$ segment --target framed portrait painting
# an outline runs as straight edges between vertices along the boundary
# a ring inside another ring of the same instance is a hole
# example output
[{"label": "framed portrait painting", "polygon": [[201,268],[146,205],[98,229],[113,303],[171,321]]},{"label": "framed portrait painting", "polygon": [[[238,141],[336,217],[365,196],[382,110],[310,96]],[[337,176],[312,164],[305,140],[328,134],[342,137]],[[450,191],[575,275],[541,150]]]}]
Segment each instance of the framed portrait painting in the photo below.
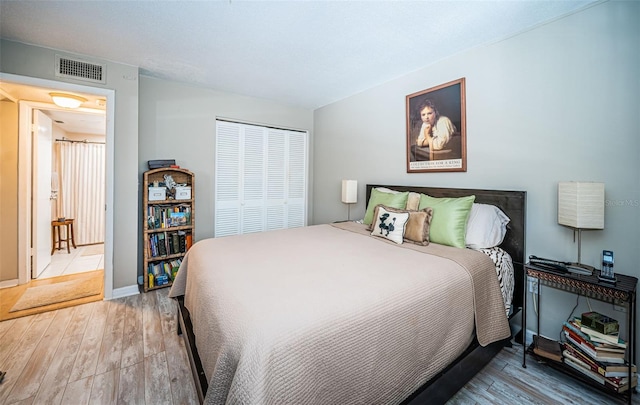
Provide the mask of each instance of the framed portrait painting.
[{"label": "framed portrait painting", "polygon": [[438,172],[466,172],[466,134],[465,99],[465,78],[453,81],[406,96],[406,114],[407,132],[406,137],[407,173]]}]

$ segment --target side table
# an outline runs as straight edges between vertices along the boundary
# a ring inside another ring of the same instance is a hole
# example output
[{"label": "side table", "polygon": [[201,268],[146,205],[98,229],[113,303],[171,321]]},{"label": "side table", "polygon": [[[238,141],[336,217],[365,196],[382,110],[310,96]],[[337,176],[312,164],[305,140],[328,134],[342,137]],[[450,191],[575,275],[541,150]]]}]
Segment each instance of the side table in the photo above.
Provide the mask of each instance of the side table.
[{"label": "side table", "polygon": [[[561,273],[526,263],[525,268],[525,275],[539,280],[538,287],[537,334],[540,330],[541,299],[540,288],[541,284],[557,289],[610,303],[627,307],[627,315],[626,319],[628,331],[628,342],[627,359],[630,364],[636,364],[636,323],[635,319],[637,278],[616,273],[617,282],[614,284],[601,281],[598,277],[601,271],[597,270],[591,275],[582,275],[571,273]],[[598,385],[593,381],[589,381],[588,377],[582,377],[561,362],[549,362],[548,364],[587,383],[600,388],[605,392],[615,395],[622,395],[608,389],[604,386]],[[526,310],[527,277],[524,277],[524,291],[522,317],[522,329],[526,332]],[[633,388],[627,390],[628,403],[631,404]],[[523,367],[526,367],[527,347],[523,351]],[[632,382],[632,370],[629,366],[629,381]]]}]

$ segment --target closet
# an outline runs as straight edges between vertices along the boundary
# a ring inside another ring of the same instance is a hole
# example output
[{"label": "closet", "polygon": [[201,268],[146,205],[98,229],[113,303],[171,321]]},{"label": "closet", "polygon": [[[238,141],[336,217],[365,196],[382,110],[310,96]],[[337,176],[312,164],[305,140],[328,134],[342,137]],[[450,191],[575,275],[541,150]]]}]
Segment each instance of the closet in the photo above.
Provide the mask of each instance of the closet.
[{"label": "closet", "polygon": [[308,132],[289,130],[227,121],[216,120],[215,180],[215,194],[214,237],[305,226],[307,222]]}]

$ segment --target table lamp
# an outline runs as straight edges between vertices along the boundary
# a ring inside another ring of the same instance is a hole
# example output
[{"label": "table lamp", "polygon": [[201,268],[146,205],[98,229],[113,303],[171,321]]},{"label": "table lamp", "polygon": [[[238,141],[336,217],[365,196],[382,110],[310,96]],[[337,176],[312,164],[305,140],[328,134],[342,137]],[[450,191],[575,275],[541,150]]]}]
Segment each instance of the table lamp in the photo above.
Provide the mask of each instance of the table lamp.
[{"label": "table lamp", "polygon": [[342,195],[341,202],[348,204],[348,220],[350,220],[350,205],[356,203],[357,203],[357,180],[342,180]]},{"label": "table lamp", "polygon": [[574,229],[574,242],[576,230],[578,237],[578,254],[576,263],[572,263],[566,268],[571,272],[582,274],[593,274],[594,267],[586,265],[581,263],[581,234],[583,229],[604,229],[604,183],[590,182],[559,182],[558,187],[558,224]]}]

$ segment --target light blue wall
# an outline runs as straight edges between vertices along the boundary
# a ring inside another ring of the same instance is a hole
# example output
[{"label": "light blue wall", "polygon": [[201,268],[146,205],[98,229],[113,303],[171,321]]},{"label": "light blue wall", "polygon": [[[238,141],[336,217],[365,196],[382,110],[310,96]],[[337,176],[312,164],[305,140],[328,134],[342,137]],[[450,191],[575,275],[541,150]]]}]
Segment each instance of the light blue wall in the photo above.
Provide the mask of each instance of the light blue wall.
[{"label": "light blue wall", "polygon": [[[197,241],[214,235],[214,226],[215,124],[216,118],[225,118],[243,122],[309,131],[312,140],[313,124],[313,111],[266,100],[242,96],[144,76],[140,76],[140,110],[138,167],[140,176],[148,169],[147,161],[154,159],[175,159],[178,165],[195,173],[196,183],[196,227],[195,236]],[[310,185],[309,194],[313,190]]]},{"label": "light blue wall", "polygon": [[[351,209],[351,218],[365,215],[365,184],[376,183],[474,188],[527,190],[528,196],[527,233],[527,253],[566,260],[575,260],[578,252],[571,231],[557,224],[556,197],[558,181],[600,181],[606,184],[605,230],[583,232],[582,261],[596,266],[603,248],[614,250],[616,258],[615,271],[640,277],[640,95],[640,24],[640,2],[617,2],[604,3],[494,44],[476,48],[354,96],[315,111],[314,224],[347,218],[347,207],[340,203],[340,179],[357,179],[359,183],[358,204]],[[466,77],[467,148],[467,173],[406,173],[405,96],[462,77]],[[547,311],[542,332],[557,338],[558,324],[569,315],[576,298],[545,291]],[[576,313],[586,309],[584,297]]]}]

